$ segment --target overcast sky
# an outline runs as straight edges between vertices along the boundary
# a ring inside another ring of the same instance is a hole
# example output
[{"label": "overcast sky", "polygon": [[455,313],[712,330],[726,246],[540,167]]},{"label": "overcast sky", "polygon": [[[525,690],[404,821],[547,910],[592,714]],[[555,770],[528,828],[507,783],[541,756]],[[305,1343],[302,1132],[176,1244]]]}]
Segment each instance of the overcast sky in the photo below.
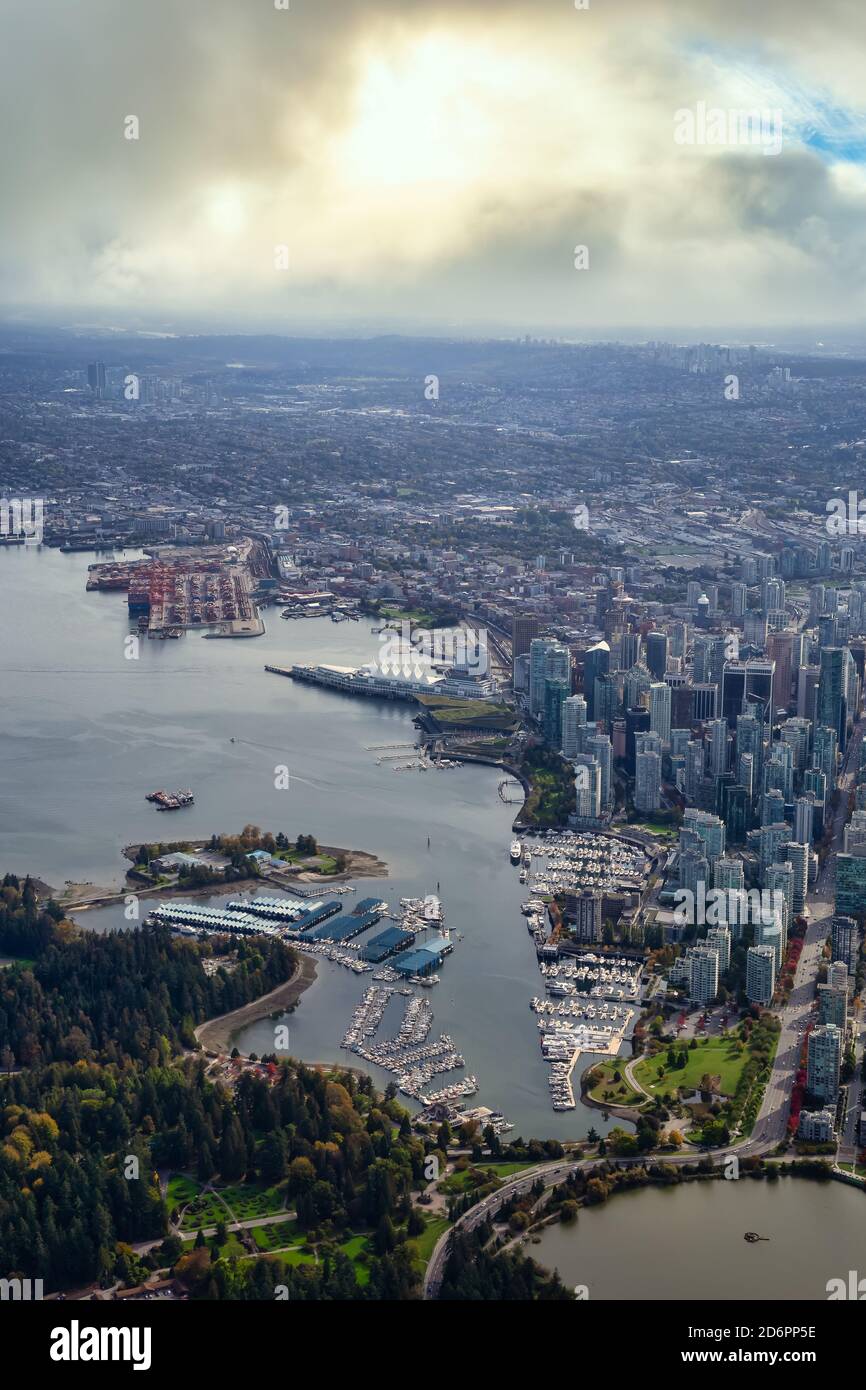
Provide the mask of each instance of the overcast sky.
[{"label": "overcast sky", "polygon": [[[866,7],[858,0],[724,0],[591,0],[587,11],[563,0],[294,0],[286,11],[269,0],[3,0],[0,51],[3,219],[0,223],[0,312],[61,323],[292,329],[334,326],[553,331],[590,337],[612,326],[839,325],[862,321],[866,299]],[[759,145],[676,143],[675,130],[700,103],[728,112],[764,106],[781,125],[781,151],[769,155]],[[575,246],[588,247],[588,269],[575,269]]]}]

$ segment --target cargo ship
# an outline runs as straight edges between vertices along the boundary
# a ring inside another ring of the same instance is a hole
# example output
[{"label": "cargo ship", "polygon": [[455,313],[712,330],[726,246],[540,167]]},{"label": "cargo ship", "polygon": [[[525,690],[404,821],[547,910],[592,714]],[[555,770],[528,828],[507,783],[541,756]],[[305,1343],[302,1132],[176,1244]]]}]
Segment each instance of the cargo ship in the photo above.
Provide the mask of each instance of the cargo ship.
[{"label": "cargo ship", "polygon": [[194,796],[190,790],[182,790],[171,793],[161,790],[146,795],[146,800],[155,804],[158,810],[165,811],[183,808],[194,804]]}]

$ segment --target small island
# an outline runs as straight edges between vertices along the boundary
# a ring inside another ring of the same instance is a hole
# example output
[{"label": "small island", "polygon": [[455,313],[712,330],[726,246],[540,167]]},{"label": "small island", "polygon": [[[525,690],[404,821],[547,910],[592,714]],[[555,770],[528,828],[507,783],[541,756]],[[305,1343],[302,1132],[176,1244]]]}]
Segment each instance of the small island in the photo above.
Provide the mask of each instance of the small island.
[{"label": "small island", "polygon": [[264,879],[273,888],[291,891],[294,885],[341,882],[352,878],[387,877],[388,864],[369,852],[319,844],[313,835],[301,832],[292,839],[282,831],[274,833],[249,824],[238,834],[215,834],[204,840],[187,839],[127,845],[123,852],[128,863],[125,887],[97,887],[91,883],[67,882],[63,894],[55,895],[64,908],[79,910],[122,902],[130,889],[140,896],[203,895],[225,886]]}]

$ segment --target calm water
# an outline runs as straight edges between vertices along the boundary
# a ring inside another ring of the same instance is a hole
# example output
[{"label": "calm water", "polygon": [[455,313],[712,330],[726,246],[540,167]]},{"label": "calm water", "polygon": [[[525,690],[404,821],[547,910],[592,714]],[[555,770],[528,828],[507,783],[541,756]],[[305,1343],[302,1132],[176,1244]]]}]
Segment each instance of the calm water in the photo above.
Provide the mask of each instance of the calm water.
[{"label": "calm water", "polygon": [[[129,631],[125,595],[85,592],[86,567],[100,556],[0,550],[0,864],[61,887],[66,879],[108,885],[120,882],[122,846],[140,839],[202,837],[252,823],[291,835],[312,832],[322,843],[372,851],[389,863],[389,879],[358,880],[358,895],[381,893],[397,911],[400,898],[440,890],[449,927],[463,934],[431,994],[435,1031],[450,1032],[480,1084],[479,1102],[504,1111],[516,1126],[512,1136],[570,1137],[608,1128],[597,1111],[552,1112],[530,1001],[539,984],[534,947],[519,909],[524,895],[508,856],[513,812],[497,798],[497,769],[463,768],[427,773],[395,772],[367,747],[414,740],[409,706],[349,698],[266,673],[263,665],[329,661],[353,666],[374,658],[378,647],[369,622],[334,624],[329,620],[282,621],[276,609],[266,610],[267,635],[253,640],[208,640],[189,634],[179,641],[142,642],[138,661],[124,658],[124,639]],[[292,1017],[291,1050],[309,1060],[347,1060],[338,1043],[369,978],[320,960],[319,976]],[[192,787],[197,804],[173,816],[160,815],[143,798],[157,787]],[[243,1034],[243,1046],[260,1051],[273,1047],[273,1023],[263,1022]],[[122,909],[82,915],[89,927],[124,926]],[[281,763],[290,767],[290,789],[274,789],[274,768]]]},{"label": "calm water", "polygon": [[[582,1209],[574,1227],[552,1226],[528,1252],[544,1266],[557,1269],[566,1285],[587,1285],[590,1299],[825,1300],[828,1279],[846,1278],[851,1268],[866,1276],[865,1195],[857,1189],[837,1183],[820,1184],[785,1177],[774,1183],[750,1180],[701,1182],[678,1187],[643,1189],[615,1196],[606,1206]],[[748,1244],[742,1237],[748,1229],[770,1237],[770,1241]]]}]

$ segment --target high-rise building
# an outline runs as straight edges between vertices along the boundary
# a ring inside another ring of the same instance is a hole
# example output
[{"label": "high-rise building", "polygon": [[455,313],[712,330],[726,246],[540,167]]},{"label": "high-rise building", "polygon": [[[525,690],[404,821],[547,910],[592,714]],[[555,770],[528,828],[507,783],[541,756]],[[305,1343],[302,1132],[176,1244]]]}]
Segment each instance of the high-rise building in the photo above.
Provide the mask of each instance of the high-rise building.
[{"label": "high-rise building", "polygon": [[600,892],[586,890],[575,895],[574,902],[576,917],[574,933],[576,940],[583,942],[601,943],[602,939],[602,897]]},{"label": "high-rise building", "polygon": [[561,750],[564,757],[571,760],[581,751],[581,735],[579,731],[587,728],[587,706],[585,698],[579,694],[565,698],[562,708],[562,739]]},{"label": "high-rise building", "polygon": [[600,771],[600,793],[602,810],[608,810],[613,805],[612,758],[613,751],[611,738],[607,735],[595,733],[585,738],[585,749],[598,763]]},{"label": "high-rise building", "polygon": [[104,397],[106,391],[107,377],[105,364],[100,361],[88,364],[87,371],[88,384],[92,392],[99,398]]},{"label": "high-rise building", "polygon": [[588,649],[584,656],[584,694],[587,702],[589,722],[594,722],[598,717],[595,711],[595,683],[598,678],[607,674],[610,668],[610,647],[606,641],[601,641]]},{"label": "high-rise building", "polygon": [[649,690],[650,700],[649,708],[650,716],[650,728],[658,734],[663,744],[667,745],[670,741],[671,725],[671,689],[669,685],[662,681],[651,683]]},{"label": "high-rise building", "polygon": [[512,645],[513,659],[529,653],[532,640],[537,637],[540,624],[537,616],[525,614],[515,614],[512,619]]},{"label": "high-rise building", "polygon": [[738,761],[744,753],[752,756],[753,794],[761,784],[763,772],[763,727],[760,721],[746,713],[736,718],[736,746]]},{"label": "high-rise building", "polygon": [[690,687],[692,704],[691,715],[692,722],[705,722],[716,718],[718,703],[718,688],[714,683],[705,682],[703,683],[695,683]]},{"label": "high-rise building", "polygon": [[646,642],[646,664],[650,672],[656,681],[662,681],[666,672],[669,644],[667,633],[654,631],[647,634]]},{"label": "high-rise building", "polygon": [[530,642],[530,672],[529,705],[530,714],[537,718],[542,718],[544,711],[545,689],[545,681],[546,675],[545,666],[547,651],[558,645],[553,639],[536,637]]},{"label": "high-rise building", "polygon": [[807,719],[813,723],[815,719],[818,684],[821,670],[818,666],[806,664],[799,666],[797,686],[797,711],[798,717]]},{"label": "high-rise building", "polygon": [[622,701],[622,676],[614,673],[605,673],[595,679],[594,692],[594,717],[590,722],[602,725],[606,728],[611,728],[615,718],[620,712]]},{"label": "high-rise building", "polygon": [[802,794],[795,802],[794,837],[795,841],[805,844],[811,844],[814,837],[815,819],[815,798],[813,792]]},{"label": "high-rise building", "polygon": [[772,1002],[775,983],[775,953],[771,946],[751,946],[747,951],[746,972],[746,996],[750,1003],[766,1006]]},{"label": "high-rise building", "polygon": [[763,794],[761,801],[761,825],[766,826],[781,823],[784,819],[785,802],[782,794],[777,788],[772,788]]},{"label": "high-rise building", "polygon": [[741,891],[744,887],[744,872],[742,862],[731,858],[722,857],[715,861],[713,872],[713,884],[715,888],[727,891],[732,890]]},{"label": "high-rise building", "polygon": [[851,973],[855,972],[859,941],[859,936],[857,924],[852,918],[837,913],[832,919],[831,928],[831,954],[834,962],[844,962]]},{"label": "high-rise building", "polygon": [[754,943],[757,946],[771,947],[774,952],[774,979],[778,977],[783,963],[786,949],[786,935],[781,918],[775,914],[771,920],[765,919],[764,912],[759,912],[753,925]]},{"label": "high-rise building", "polygon": [[626,754],[625,759],[626,769],[630,776],[635,776],[635,733],[650,730],[650,714],[648,709],[640,707],[626,709]]},{"label": "high-rise building", "polygon": [[723,719],[716,719],[709,722],[707,726],[707,733],[709,737],[710,774],[714,776],[720,776],[727,771],[728,761],[728,728],[727,721]]},{"label": "high-rise building", "polygon": [[835,1105],[839,1089],[842,1055],[842,1033],[839,1028],[831,1024],[814,1027],[809,1034],[807,1048],[807,1071],[806,1084],[808,1092],[818,1100]]},{"label": "high-rise building", "polygon": [[687,807],[683,814],[683,829],[691,831],[699,837],[704,847],[705,856],[711,866],[724,855],[726,841],[725,824],[718,816],[695,808]]},{"label": "high-rise building", "polygon": [[644,813],[658,810],[661,804],[661,756],[655,752],[645,751],[636,753],[636,768],[634,804],[637,811]]},{"label": "high-rise building", "polygon": [[772,864],[782,861],[782,847],[791,840],[791,827],[785,823],[779,822],[761,826],[759,833],[759,856],[761,884],[765,886],[765,876],[768,869]]},{"label": "high-rise building", "polygon": [[820,657],[820,670],[816,706],[816,725],[830,727],[836,732],[840,747],[844,747],[847,713],[843,687],[845,651],[840,647],[828,647],[822,649]]},{"label": "high-rise building", "polygon": [[847,1026],[847,1008],[848,1002],[847,969],[844,963],[840,963],[845,974],[845,982],[844,987],[835,986],[829,982],[817,985],[817,994],[819,1009],[819,1020],[821,1025],[834,1024],[844,1033]]},{"label": "high-rise building", "polygon": [[598,820],[602,811],[601,794],[601,771],[598,761],[589,754],[579,754],[575,761],[576,815],[581,820]]},{"label": "high-rise building", "polygon": [[717,950],[719,958],[719,971],[722,975],[729,969],[731,954],[731,933],[726,924],[708,928],[706,939],[706,944],[708,948]]},{"label": "high-rise building", "polygon": [[787,862],[791,864],[793,872],[792,891],[792,914],[797,915],[804,913],[808,888],[809,859],[811,851],[807,845],[794,842],[789,842],[786,847]]},{"label": "high-rise building", "polygon": [[689,953],[689,996],[692,1001],[703,1004],[711,1002],[718,995],[719,977],[719,956],[717,951],[708,946],[696,946]]},{"label": "high-rise building", "polygon": [[811,721],[798,717],[790,717],[781,724],[780,733],[782,742],[791,748],[792,761],[796,776],[800,777],[808,765],[811,734]]},{"label": "high-rise building", "polygon": [[740,785],[726,786],[723,791],[722,814],[726,827],[726,838],[730,844],[743,844],[751,823],[750,800],[744,787]]},{"label": "high-rise building", "polygon": [[746,703],[751,702],[762,706],[764,722],[772,722],[774,711],[774,690],[775,660],[760,658],[751,658],[745,662],[745,693],[744,698]]},{"label": "high-rise building", "polygon": [[[794,866],[788,861],[784,862],[771,864],[766,872],[764,885],[767,891],[772,894],[781,894],[785,909],[785,919],[788,924],[793,920],[794,910]],[[778,901],[774,896],[773,901]]]},{"label": "high-rise building", "polygon": [[734,618],[742,618],[746,612],[747,604],[747,587],[744,583],[735,581],[731,586],[731,613]]}]

